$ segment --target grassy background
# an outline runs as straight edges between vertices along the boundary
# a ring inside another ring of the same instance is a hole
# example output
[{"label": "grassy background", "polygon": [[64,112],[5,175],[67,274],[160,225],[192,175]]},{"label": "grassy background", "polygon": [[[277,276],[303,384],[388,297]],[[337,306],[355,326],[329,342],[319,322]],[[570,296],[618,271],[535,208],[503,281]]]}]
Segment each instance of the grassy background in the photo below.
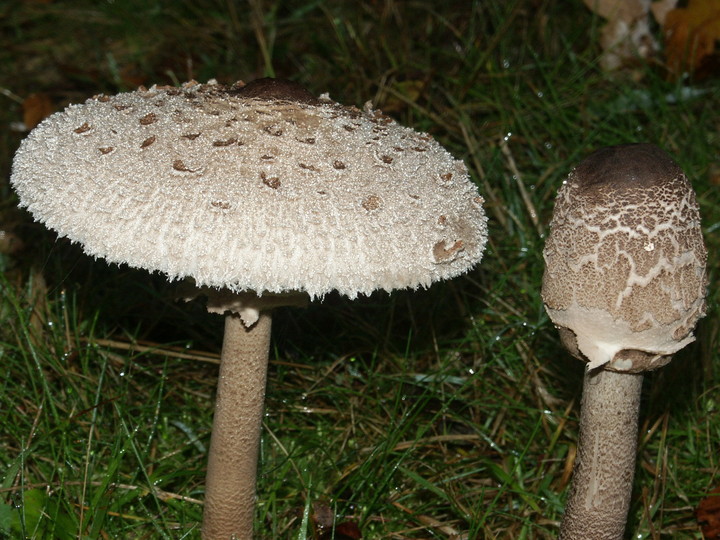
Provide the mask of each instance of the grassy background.
[{"label": "grassy background", "polygon": [[9,128],[22,119],[21,100],[37,92],[58,109],[101,92],[114,93],[145,85],[215,78],[225,83],[265,76],[286,76],[346,104],[361,105],[368,100],[404,124],[429,132],[467,165],[487,201],[491,238],[482,265],[465,277],[421,291],[378,294],[353,302],[333,296],[304,310],[280,310],[276,318],[263,442],[256,530],[259,538],[353,538],[353,523],[366,538],[553,538],[557,535],[575,445],[582,366],[563,351],[540,300],[543,236],[557,188],[571,167],[597,146],[636,141],[655,142],[673,155],[692,179],[701,205],[710,258],[709,312],[698,328],[698,340],[661,371],[646,377],[636,481],[627,538],[702,538],[693,510],[708,491],[720,484],[720,438],[717,288],[720,216],[720,111],[716,79],[690,84],[705,93],[693,99],[673,99],[689,81],[668,82],[660,61],[639,65],[629,72],[609,75],[598,68],[597,21],[579,1],[537,0],[456,2],[372,0],[340,1],[7,0],[0,5],[0,260],[3,273],[0,302],[0,533],[15,538],[197,538],[222,322],[195,304],[177,304],[163,277],[93,261],[19,212],[8,181],[13,152],[25,134]]}]

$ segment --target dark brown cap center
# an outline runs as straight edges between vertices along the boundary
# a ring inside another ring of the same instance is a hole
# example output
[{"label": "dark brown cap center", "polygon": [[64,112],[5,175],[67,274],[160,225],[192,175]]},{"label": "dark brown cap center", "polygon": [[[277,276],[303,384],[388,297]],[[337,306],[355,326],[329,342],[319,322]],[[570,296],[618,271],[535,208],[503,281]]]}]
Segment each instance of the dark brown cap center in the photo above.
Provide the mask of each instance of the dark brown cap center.
[{"label": "dark brown cap center", "polygon": [[312,105],[316,105],[320,102],[315,96],[300,84],[289,80],[277,78],[262,78],[251,81],[237,90],[237,95],[247,98],[253,98],[269,100],[281,100]]}]

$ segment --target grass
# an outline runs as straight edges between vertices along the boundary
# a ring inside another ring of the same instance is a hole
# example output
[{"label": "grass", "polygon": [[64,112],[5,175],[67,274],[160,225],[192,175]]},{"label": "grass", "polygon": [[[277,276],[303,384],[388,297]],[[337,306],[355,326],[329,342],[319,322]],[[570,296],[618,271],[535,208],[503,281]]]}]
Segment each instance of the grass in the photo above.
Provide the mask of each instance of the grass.
[{"label": "grass", "polygon": [[[0,495],[0,531],[13,538],[197,538],[222,322],[195,304],[178,304],[163,277],[93,261],[19,212],[7,181],[13,154],[24,134],[7,128],[22,118],[20,99],[41,92],[58,108],[100,92],[114,93],[146,84],[215,78],[223,82],[273,75],[289,77],[349,105],[370,100],[404,124],[427,131],[465,162],[487,201],[491,237],[483,263],[469,275],[427,290],[377,294],[353,302],[334,296],[303,310],[281,310],[276,317],[261,460],[256,531],[259,538],[352,538],[352,522],[366,538],[555,538],[561,517],[577,435],[578,405],[582,366],[563,351],[539,299],[543,238],[557,189],[571,167],[597,146],[634,141],[655,142],[672,154],[688,173],[698,194],[710,257],[709,311],[697,330],[698,340],[662,370],[645,378],[638,465],[627,538],[702,538],[693,509],[720,480],[720,438],[717,291],[720,215],[718,180],[720,137],[717,80],[668,82],[659,62],[638,65],[628,74],[606,74],[598,68],[597,21],[581,4],[552,0],[458,3],[375,1],[342,2],[198,0],[194,2],[54,0],[4,3],[0,8],[0,101],[0,226],[2,230],[0,320]],[[701,98],[668,100],[689,84],[706,92]]]}]

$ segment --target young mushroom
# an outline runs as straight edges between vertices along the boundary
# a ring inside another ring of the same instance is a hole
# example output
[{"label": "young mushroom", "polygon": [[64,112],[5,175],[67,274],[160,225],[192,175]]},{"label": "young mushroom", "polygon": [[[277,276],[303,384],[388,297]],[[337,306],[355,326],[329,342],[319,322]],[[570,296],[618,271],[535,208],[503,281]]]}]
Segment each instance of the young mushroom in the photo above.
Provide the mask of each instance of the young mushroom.
[{"label": "young mushroom", "polygon": [[544,252],[546,266],[541,291],[547,313],[558,329],[563,344],[573,356],[586,362],[581,410],[580,435],[571,488],[559,537],[567,539],[619,539],[623,537],[633,483],[640,399],[643,373],[666,365],[677,351],[694,341],[693,328],[705,313],[706,275],[706,253],[701,232],[699,211],[694,192],[682,169],[663,151],[651,144],[631,144],[603,148],[589,155],[571,173],[559,191]]},{"label": "young mushroom", "polygon": [[465,168],[428,135],[403,127],[367,104],[364,110],[340,105],[325,96],[317,98],[298,85],[274,79],[263,79],[244,85],[186,83],[180,88],[155,86],[113,96],[100,95],[48,118],[24,140],[14,159],[11,181],[23,206],[48,227],[82,245],[87,254],[113,262],[165,273],[171,279],[193,278],[198,293],[208,296],[208,309],[227,315],[208,465],[203,528],[203,539],[251,538],[258,450],[273,307],[295,304],[336,291],[351,298],[380,289],[417,288],[464,273],[481,259],[487,233],[482,201]]}]

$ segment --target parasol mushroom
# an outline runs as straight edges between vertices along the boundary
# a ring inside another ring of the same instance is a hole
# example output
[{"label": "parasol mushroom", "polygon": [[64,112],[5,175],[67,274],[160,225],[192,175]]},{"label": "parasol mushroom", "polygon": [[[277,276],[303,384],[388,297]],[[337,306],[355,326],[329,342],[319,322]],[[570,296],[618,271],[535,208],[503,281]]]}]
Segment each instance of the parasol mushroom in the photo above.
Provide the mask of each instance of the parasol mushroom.
[{"label": "parasol mushroom", "polygon": [[651,144],[631,144],[603,148],[589,155],[571,173],[559,191],[544,252],[546,265],[541,294],[550,318],[559,329],[562,342],[573,356],[586,362],[581,410],[580,435],[569,498],[559,538],[570,539],[622,539],[628,512],[634,473],[642,374],[667,364],[676,352],[694,340],[693,329],[705,312],[706,277],[706,253],[701,232],[699,210],[692,187],[680,167],[663,151]]},{"label": "parasol mushroom", "polygon": [[208,296],[208,309],[227,315],[207,475],[203,539],[251,538],[258,448],[265,387],[272,307],[296,304],[336,291],[351,298],[380,289],[417,288],[464,273],[481,259],[487,233],[482,201],[465,168],[428,135],[403,127],[368,105],[362,110],[341,105],[324,96],[317,98],[298,85],[273,79],[263,79],[244,85],[186,83],[180,88],[155,86],[113,96],[100,95],[46,119],[22,143],[14,159],[11,181],[23,206],[48,227],[82,245],[86,253],[116,263],[162,272],[172,279],[193,278],[197,293]]}]

